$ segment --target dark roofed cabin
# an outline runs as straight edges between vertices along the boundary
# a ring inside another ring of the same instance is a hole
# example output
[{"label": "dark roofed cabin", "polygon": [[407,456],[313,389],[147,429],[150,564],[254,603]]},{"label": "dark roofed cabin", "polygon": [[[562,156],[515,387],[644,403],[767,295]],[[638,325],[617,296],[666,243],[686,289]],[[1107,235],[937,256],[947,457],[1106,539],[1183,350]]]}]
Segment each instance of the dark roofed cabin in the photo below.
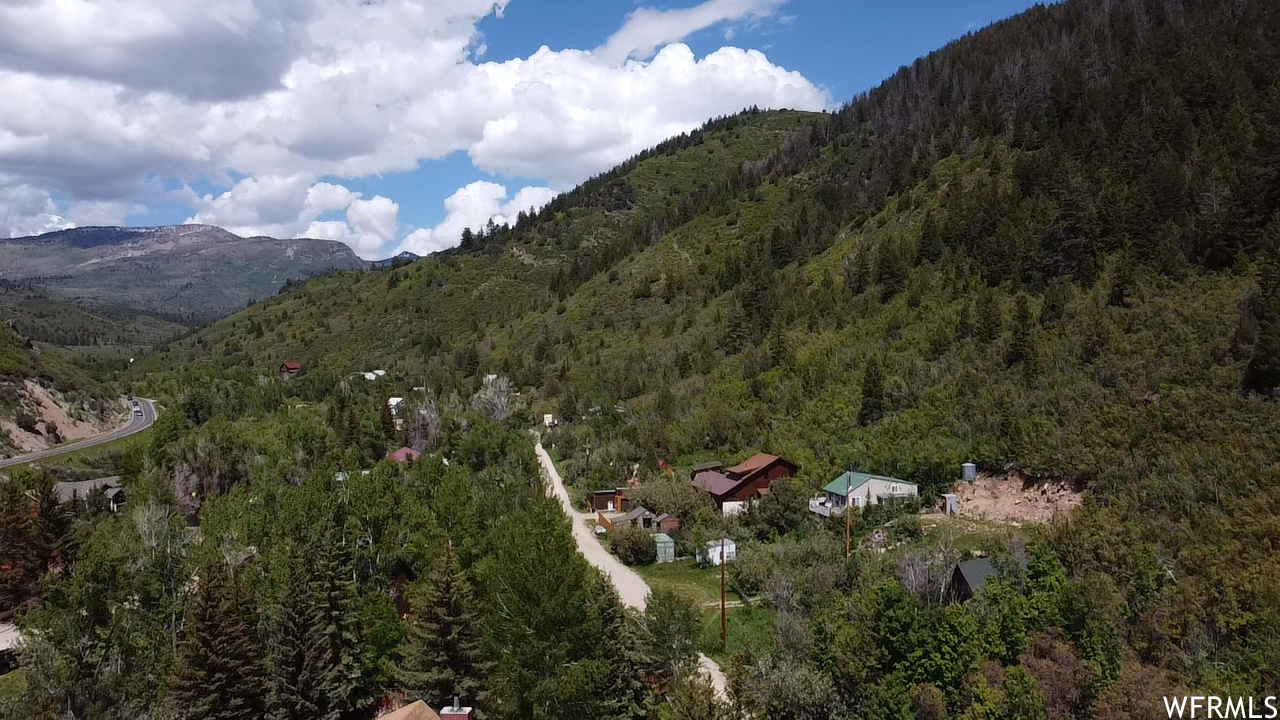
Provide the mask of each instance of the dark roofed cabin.
[{"label": "dark roofed cabin", "polygon": [[598,490],[593,492],[591,500],[591,510],[597,512],[629,512],[632,508],[632,503],[626,496],[625,488],[614,488],[616,489]]},{"label": "dark roofed cabin", "polygon": [[955,566],[947,592],[947,601],[952,604],[963,603],[972,598],[985,584],[989,578],[999,578],[999,573],[989,558],[980,558],[959,563]]}]

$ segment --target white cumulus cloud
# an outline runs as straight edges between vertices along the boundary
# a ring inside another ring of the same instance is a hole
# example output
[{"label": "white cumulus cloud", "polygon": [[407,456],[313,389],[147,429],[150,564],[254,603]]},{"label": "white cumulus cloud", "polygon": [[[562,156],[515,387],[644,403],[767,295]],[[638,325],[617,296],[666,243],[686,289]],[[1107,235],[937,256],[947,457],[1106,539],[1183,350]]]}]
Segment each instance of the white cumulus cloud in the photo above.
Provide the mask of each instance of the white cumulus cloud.
[{"label": "white cumulus cloud", "polygon": [[[785,0],[710,0],[686,10],[636,10],[600,48],[548,50],[501,62],[480,62],[478,21],[503,12],[505,0],[0,0],[0,139],[0,234],[18,235],[77,224],[124,220],[158,199],[189,205],[193,222],[216,224],[241,234],[316,235],[343,240],[368,258],[400,247],[438,249],[456,243],[463,223],[485,222],[522,198],[537,203],[661,140],[747,106],[825,109],[832,98],[801,75],[778,66],[758,51],[724,47],[699,59],[679,40],[714,24],[769,18]],[[446,219],[429,230],[404,227],[398,216],[406,198],[364,197],[346,188],[341,181],[416,169],[461,150],[479,169],[530,187],[519,178],[543,178],[550,187],[525,188],[508,201],[494,189],[467,185],[445,201]],[[162,194],[160,179],[186,187],[212,183],[215,191]]]},{"label": "white cumulus cloud", "polygon": [[538,210],[555,196],[555,192],[545,187],[523,187],[507,202],[507,188],[499,184],[486,181],[476,181],[461,188],[445,200],[446,218],[435,227],[414,230],[406,236],[396,252],[407,251],[422,255],[456,246],[465,228],[479,229],[491,221],[499,225],[506,223],[514,224],[519,213],[523,211]]},{"label": "white cumulus cloud", "polygon": [[[768,17],[788,0],[708,0],[694,7],[662,10],[651,8],[640,8],[632,13],[622,28],[613,35],[596,52],[611,62],[619,63],[630,57],[645,58],[651,57],[659,46],[678,41],[693,33],[724,22]],[[731,40],[734,34],[730,28],[726,33],[726,40]]]}]

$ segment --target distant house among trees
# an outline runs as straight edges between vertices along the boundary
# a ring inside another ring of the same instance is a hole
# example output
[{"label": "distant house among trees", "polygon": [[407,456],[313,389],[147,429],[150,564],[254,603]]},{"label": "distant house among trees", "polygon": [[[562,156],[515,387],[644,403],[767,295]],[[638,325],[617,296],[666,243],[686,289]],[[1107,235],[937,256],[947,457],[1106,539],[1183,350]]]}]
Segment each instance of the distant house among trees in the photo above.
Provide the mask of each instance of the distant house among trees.
[{"label": "distant house among trees", "polygon": [[821,497],[810,499],[810,512],[825,517],[842,514],[847,502],[855,508],[901,501],[918,496],[918,485],[895,478],[851,471],[846,471],[825,486]]},{"label": "distant house among trees", "polygon": [[387,459],[395,463],[401,463],[416,460],[421,456],[421,452],[408,447],[403,447],[388,455]]},{"label": "distant house among trees", "polygon": [[53,490],[61,503],[65,504],[79,499],[83,500],[87,499],[96,491],[101,491],[112,512],[116,511],[125,504],[126,494],[121,485],[121,479],[118,475],[81,481],[62,481],[55,483]]},{"label": "distant house among trees", "polygon": [[765,453],[758,453],[739,464],[723,470],[720,462],[705,463],[692,467],[693,485],[702,489],[712,496],[718,508],[722,510],[727,503],[752,501],[768,494],[771,483],[777,480],[794,476],[798,469],[797,465],[781,457]]},{"label": "distant house among trees", "polygon": [[301,371],[301,364],[296,361],[284,361],[280,367],[281,376],[283,380],[288,380]]},{"label": "distant house among trees", "polygon": [[460,705],[457,701],[441,709],[438,713],[420,699],[409,704],[385,714],[378,716],[377,720],[470,720],[475,717],[473,708]]},{"label": "distant house among trees", "polygon": [[972,598],[984,585],[989,578],[999,578],[999,573],[989,558],[980,558],[958,563],[953,570],[946,594],[946,599],[948,603],[952,604],[965,602]]},{"label": "distant house among trees", "polygon": [[441,720],[440,715],[434,711],[431,707],[421,700],[417,700],[409,704],[387,713],[378,716],[377,720]]},{"label": "distant house among trees", "polygon": [[600,524],[610,530],[618,529],[626,527],[641,529],[651,533],[663,533],[672,532],[679,529],[679,519],[675,516],[666,513],[656,514],[641,505],[621,514],[610,514],[598,511],[598,520]]},{"label": "distant house among trees", "polygon": [[632,508],[632,503],[627,497],[625,488],[599,490],[592,492],[591,510],[598,512],[629,512]]}]

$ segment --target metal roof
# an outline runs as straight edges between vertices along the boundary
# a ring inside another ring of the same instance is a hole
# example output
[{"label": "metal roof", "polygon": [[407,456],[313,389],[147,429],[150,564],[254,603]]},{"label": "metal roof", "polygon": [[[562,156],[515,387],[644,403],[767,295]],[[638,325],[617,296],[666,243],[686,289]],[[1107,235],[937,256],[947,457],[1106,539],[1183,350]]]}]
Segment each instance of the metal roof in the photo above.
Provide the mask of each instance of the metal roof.
[{"label": "metal roof", "polygon": [[715,496],[726,496],[739,486],[739,481],[735,480],[716,470],[708,470],[699,473],[694,477],[692,484],[705,490]]},{"label": "metal roof", "polygon": [[916,484],[890,477],[850,471],[846,471],[825,486],[823,492],[840,495],[855,491],[873,479],[878,479],[886,482],[912,486],[916,488]]},{"label": "metal roof", "polygon": [[95,489],[102,488],[118,487],[121,483],[121,479],[118,475],[89,480],[68,482],[64,481],[55,482],[54,491],[58,496],[59,502],[64,503],[69,502],[77,497],[85,497]]},{"label": "metal roof", "polygon": [[998,572],[989,558],[979,558],[959,563],[955,568],[960,572],[971,592],[975,592],[984,585],[985,581],[991,577],[998,577]]}]

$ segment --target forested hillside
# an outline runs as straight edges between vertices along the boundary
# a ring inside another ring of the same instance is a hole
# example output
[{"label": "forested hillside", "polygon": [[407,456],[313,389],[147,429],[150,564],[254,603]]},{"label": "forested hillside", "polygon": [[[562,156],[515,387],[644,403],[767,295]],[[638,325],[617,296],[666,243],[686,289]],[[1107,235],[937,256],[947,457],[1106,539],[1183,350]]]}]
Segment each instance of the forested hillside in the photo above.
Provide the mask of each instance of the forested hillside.
[{"label": "forested hillside", "polygon": [[[323,276],[224,320],[140,362],[136,381],[172,402],[143,477],[159,514],[198,511],[201,539],[183,558],[156,560],[160,542],[129,550],[109,540],[133,526],[108,522],[87,544],[105,556],[31,620],[51,641],[33,661],[55,706],[89,670],[62,663],[95,628],[118,628],[129,642],[122,658],[130,682],[183,667],[175,617],[198,606],[178,590],[196,568],[251,545],[268,558],[226,585],[276,613],[275,552],[317,556],[326,542],[295,504],[313,508],[319,528],[379,528],[352,551],[364,599],[361,693],[397,685],[393,647],[410,631],[377,620],[381,593],[399,573],[425,576],[431,563],[457,562],[479,587],[484,655],[497,667],[462,674],[489,682],[495,717],[611,717],[692,707],[704,700],[680,663],[658,664],[646,692],[628,685],[658,650],[640,625],[613,625],[618,645],[556,635],[562,595],[595,581],[571,578],[559,592],[533,587],[518,533],[545,526],[546,557],[570,557],[568,532],[541,495],[520,432],[544,411],[569,420],[553,437],[578,491],[624,482],[638,465],[640,484],[659,483],[659,459],[676,466],[769,450],[800,463],[800,499],[849,466],[919,482],[927,503],[956,480],[961,462],[1079,487],[1085,503],[1066,520],[1027,530],[1000,556],[1006,573],[979,601],[948,607],[900,582],[904,563],[953,551],[924,544],[918,556],[844,555],[834,528],[755,514],[739,529],[762,544],[735,581],[764,595],[778,619],[770,641],[736,657],[730,678],[739,710],[800,717],[1150,717],[1164,694],[1274,695],[1280,644],[1280,506],[1276,499],[1280,414],[1280,8],[1265,0],[1074,0],[1028,11],[923,58],[834,114],[747,111],[661,145],[507,226],[466,234],[459,249],[390,270]],[[145,554],[163,581],[130,576],[154,593],[145,633],[103,617],[69,620],[84,597]],[[397,475],[382,465],[339,507],[333,475],[379,459],[398,440],[452,459]],[[588,659],[535,688],[521,663],[544,663],[545,645],[509,642],[510,633],[554,641]],[[417,388],[424,419],[398,429],[383,409],[385,397]],[[514,412],[481,381],[487,373],[510,377],[525,408]],[[619,612],[616,600],[589,593],[601,610],[584,615],[597,624]],[[81,706],[110,702],[120,691],[101,679]],[[299,360],[304,370],[286,383],[275,380],[281,361]],[[585,698],[621,704],[553,712]],[[165,702],[165,691],[149,684],[144,704]],[[174,689],[198,684],[176,670]],[[385,368],[375,382],[354,374]],[[317,564],[308,583],[326,582]]]}]

